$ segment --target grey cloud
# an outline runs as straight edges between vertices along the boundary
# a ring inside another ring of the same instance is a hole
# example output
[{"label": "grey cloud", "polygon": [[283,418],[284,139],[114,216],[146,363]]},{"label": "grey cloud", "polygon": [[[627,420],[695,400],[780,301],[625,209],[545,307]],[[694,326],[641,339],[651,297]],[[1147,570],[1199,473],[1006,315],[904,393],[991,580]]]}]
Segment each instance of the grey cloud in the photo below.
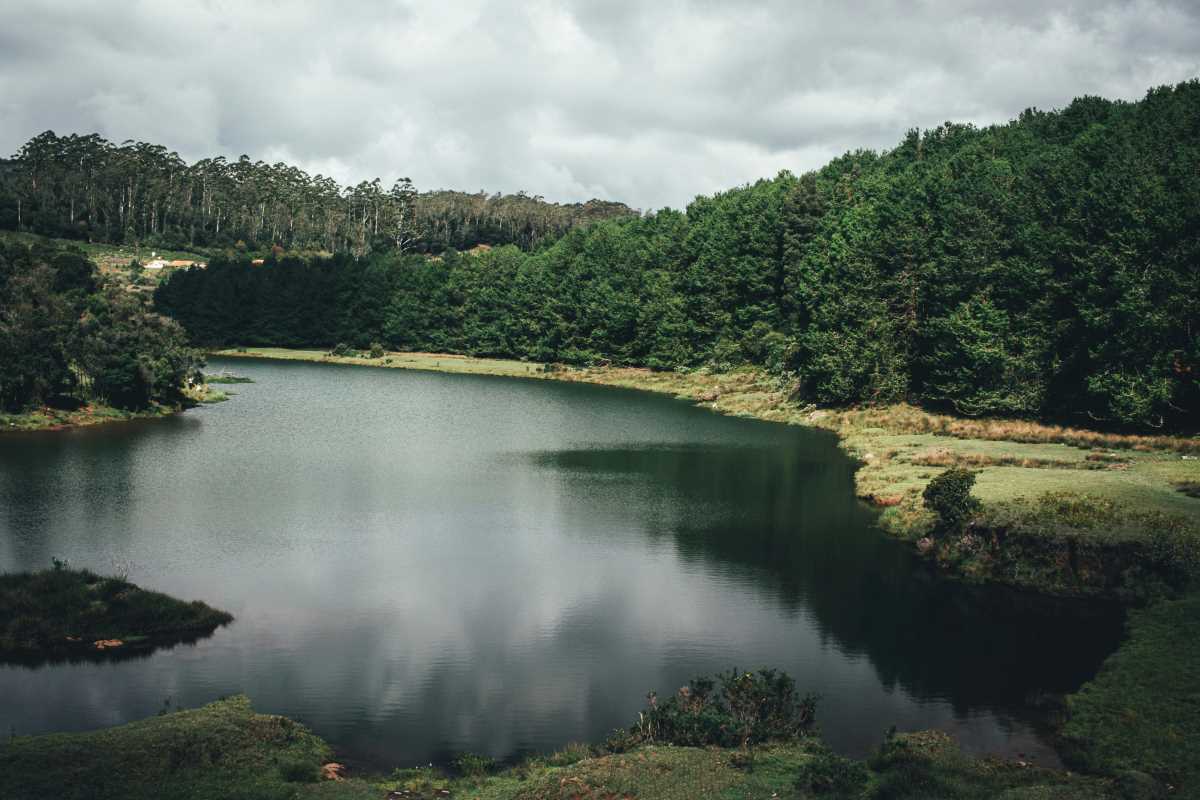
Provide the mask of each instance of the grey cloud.
[{"label": "grey cloud", "polygon": [[25,139],[47,128],[161,142],[190,159],[219,154],[290,161],[346,182],[409,175],[423,188],[526,190],[562,201],[602,196],[645,208],[684,204],[693,197],[789,169],[803,172],[848,149],[892,146],[910,127],[928,127],[950,120],[987,124],[1011,118],[1026,107],[1057,108],[1081,93],[1136,100],[1151,86],[1200,75],[1200,11],[1191,3],[1111,0],[815,3],[574,0],[566,3],[475,0],[442,3],[244,2],[101,4],[55,0],[36,5],[0,0],[0,152],[13,152]]}]

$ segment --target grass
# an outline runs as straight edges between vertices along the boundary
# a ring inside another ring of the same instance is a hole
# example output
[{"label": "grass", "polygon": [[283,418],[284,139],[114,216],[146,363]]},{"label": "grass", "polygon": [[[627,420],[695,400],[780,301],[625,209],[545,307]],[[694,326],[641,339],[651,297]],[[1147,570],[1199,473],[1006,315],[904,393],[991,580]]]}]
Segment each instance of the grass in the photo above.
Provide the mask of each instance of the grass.
[{"label": "grass", "polygon": [[55,430],[73,427],[82,427],[106,423],[167,416],[173,413],[178,409],[161,406],[135,411],[120,409],[98,403],[92,403],[75,410],[64,410],[42,407],[19,413],[0,413],[0,433],[7,431],[32,431]]},{"label": "grass", "polygon": [[37,572],[0,574],[0,660],[28,661],[142,646],[208,633],[233,619],[229,614],[214,609],[198,601],[184,602],[160,593],[142,589],[120,577],[103,577],[90,571],[69,569],[60,561],[54,568]]},{"label": "grass", "polygon": [[1174,786],[1172,797],[1200,797],[1200,594],[1179,600],[1161,603],[1130,613],[1128,641],[1104,663],[1097,677],[1068,700],[1069,719],[1062,731],[1069,763],[1081,769],[1120,776],[1127,781],[1139,780],[1129,772],[1147,773]]},{"label": "grass", "polygon": [[206,384],[239,384],[254,383],[253,379],[224,372],[220,373],[205,374],[205,380]]},{"label": "grass", "polygon": [[[96,732],[12,738],[0,745],[0,796],[14,800],[97,798],[283,799],[376,800],[392,797],[426,800],[444,797],[484,800],[737,800],[798,797],[927,798],[962,799],[1117,798],[1112,780],[1072,775],[1013,762],[982,761],[963,755],[946,735],[931,732],[892,737],[877,757],[862,765],[835,757],[815,738],[761,746],[751,750],[644,745],[621,754],[576,744],[557,754],[533,758],[505,770],[452,775],[430,768],[397,770],[390,776],[351,775],[343,781],[318,780],[321,765],[334,757],[328,745],[300,725],[285,718],[254,713],[246,697],[234,697],[193,710],[179,711]],[[860,784],[852,796],[829,791],[830,765],[848,770]],[[822,787],[803,794],[798,787]]]},{"label": "grass", "polygon": [[179,711],[101,731],[12,738],[0,745],[0,796],[12,800],[71,800],[119,798],[131,800],[171,798],[289,799],[307,785],[296,781],[314,779],[321,764],[330,758],[329,746],[300,725],[284,717],[254,714],[246,697],[235,697],[192,710]]},{"label": "grass", "polygon": [[455,373],[494,375],[513,377],[547,377],[546,366],[540,363],[500,359],[478,358],[468,356],[407,352],[403,353],[389,352],[380,358],[370,358],[365,350],[360,355],[333,356],[328,351],[284,348],[248,347],[215,351],[212,355],[224,357],[244,357],[359,365],[389,368],[409,369]]}]

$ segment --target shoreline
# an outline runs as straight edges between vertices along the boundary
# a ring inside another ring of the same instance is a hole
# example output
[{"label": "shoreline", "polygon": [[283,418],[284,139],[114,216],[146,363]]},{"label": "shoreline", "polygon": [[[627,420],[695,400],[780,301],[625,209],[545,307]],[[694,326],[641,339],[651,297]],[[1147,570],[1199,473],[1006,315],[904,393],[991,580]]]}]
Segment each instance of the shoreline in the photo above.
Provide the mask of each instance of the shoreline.
[{"label": "shoreline", "polygon": [[[921,493],[931,478],[949,466],[967,466],[978,474],[975,492],[986,510],[1031,516],[1025,505],[1048,492],[1076,496],[1156,518],[1177,518],[1200,529],[1200,500],[1187,494],[1185,488],[1200,481],[1200,437],[1112,434],[1018,420],[958,418],[905,405],[821,410],[791,402],[786,388],[757,368],[744,368],[725,373],[659,372],[633,367],[578,367],[448,354],[389,352],[380,357],[334,356],[320,350],[246,347],[212,351],[211,357],[252,358],[585,383],[665,394],[726,415],[827,430],[838,436],[840,448],[856,461],[855,496],[880,509],[878,524],[888,535],[915,543],[930,533],[935,517],[923,507]],[[1059,594],[1089,596],[1098,592],[1084,580],[1078,587],[1029,584],[997,574],[989,580]],[[960,576],[970,580],[986,577],[976,564]],[[1133,540],[1140,537],[1135,525],[1126,535]],[[1071,530],[1070,534],[1088,536],[1088,530]]]},{"label": "shoreline", "polygon": [[[1177,632],[1200,623],[1200,604],[1194,578],[1176,586],[1163,582],[1159,565],[1149,561],[1163,542],[1158,529],[1163,522],[1192,529],[1191,539],[1171,539],[1171,546],[1189,544],[1194,576],[1200,501],[1184,492],[1181,484],[1200,480],[1200,438],[1110,434],[1014,420],[973,420],[935,414],[908,405],[834,410],[795,406],[784,388],[760,371],[745,369],[723,374],[653,372],[646,369],[615,367],[571,368],[436,354],[387,354],[375,359],[275,348],[246,348],[211,355],[523,377],[639,389],[683,399],[719,413],[828,430],[838,435],[839,445],[856,463],[855,494],[881,509],[878,524],[885,535],[906,540],[946,577],[979,584],[1000,584],[1039,594],[1115,600],[1127,607],[1145,604],[1146,610],[1129,616],[1124,638],[1091,680],[1065,699],[1064,715],[1054,723],[1051,743],[1068,767],[1133,785],[1183,785],[1182,798],[1199,789],[1200,739],[1200,710],[1171,703],[1163,691],[1200,693],[1200,681],[1188,665],[1200,656],[1200,640],[1178,641]],[[930,479],[948,466],[967,466],[979,476],[974,493],[982,502],[982,526],[939,541],[930,538],[934,516],[921,505],[921,492]],[[1123,514],[1124,529],[1111,530]],[[1171,753],[1169,760],[1146,754]]]},{"label": "shoreline", "polygon": [[230,398],[227,393],[206,384],[199,390],[189,390],[187,401],[174,406],[156,405],[146,409],[130,410],[118,408],[99,403],[91,403],[73,411],[43,407],[17,413],[0,413],[0,436],[9,433],[38,433],[71,430],[109,424],[166,418],[200,406],[223,402]]}]

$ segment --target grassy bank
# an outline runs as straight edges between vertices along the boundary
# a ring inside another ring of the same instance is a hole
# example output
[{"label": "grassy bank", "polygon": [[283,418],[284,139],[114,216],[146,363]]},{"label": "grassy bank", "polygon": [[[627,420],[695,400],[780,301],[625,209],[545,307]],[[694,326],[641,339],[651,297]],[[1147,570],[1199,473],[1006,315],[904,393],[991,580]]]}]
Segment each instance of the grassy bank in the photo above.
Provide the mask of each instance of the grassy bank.
[{"label": "grassy bank", "polygon": [[1096,678],[1069,699],[1069,719],[1063,731],[1066,761],[1077,768],[1122,776],[1128,781],[1138,782],[1138,773],[1148,773],[1176,788],[1175,797],[1200,797],[1200,595],[1163,603],[1131,612],[1129,639],[1104,665]]},{"label": "grassy bank", "polygon": [[75,410],[64,410],[45,407],[14,414],[0,413],[0,431],[31,431],[54,430],[115,422],[162,417],[174,413],[178,410],[159,406],[148,409],[136,411],[125,410],[99,404],[90,404]]},{"label": "grassy bank", "polygon": [[230,615],[198,601],[185,602],[157,592],[144,590],[120,577],[103,577],[87,570],[74,570],[57,561],[54,568],[37,572],[0,574],[0,661],[28,662],[171,642],[210,632],[233,619]]},{"label": "grassy bank", "polygon": [[329,800],[432,800],[443,797],[485,800],[569,800],[617,798],[652,800],[743,800],[747,798],[888,798],[899,799],[1052,798],[1099,800],[1122,797],[1113,781],[1070,775],[1013,762],[984,761],[963,756],[946,735],[934,733],[902,735],[888,740],[876,757],[864,763],[837,758],[813,737],[755,747],[748,753],[740,749],[642,744],[620,753],[581,744],[498,771],[486,759],[463,757],[449,773],[430,768],[398,769],[388,776],[347,774],[342,780],[322,780],[322,767],[335,757],[327,744],[300,725],[283,717],[254,713],[247,698],[235,697],[192,710],[179,711],[97,732],[10,738],[0,744],[0,796],[13,800],[129,798],[251,799],[322,798]]}]

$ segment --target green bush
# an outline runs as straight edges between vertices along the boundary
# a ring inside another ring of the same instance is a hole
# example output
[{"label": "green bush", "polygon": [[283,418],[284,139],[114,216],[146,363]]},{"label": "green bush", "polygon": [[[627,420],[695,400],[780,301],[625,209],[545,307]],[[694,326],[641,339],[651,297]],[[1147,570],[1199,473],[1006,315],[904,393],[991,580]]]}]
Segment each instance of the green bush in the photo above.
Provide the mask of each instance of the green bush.
[{"label": "green bush", "polygon": [[959,467],[952,467],[931,480],[923,492],[924,506],[938,515],[938,533],[947,533],[961,530],[970,517],[980,509],[980,502],[970,494],[976,478],[975,472]]},{"label": "green bush", "polygon": [[584,760],[595,755],[594,748],[588,744],[578,743],[569,743],[565,748],[552,754],[544,760],[547,765],[553,767],[566,767]]},{"label": "green bush", "polygon": [[630,729],[618,728],[612,731],[603,744],[603,749],[608,752],[618,754],[628,752],[641,744],[642,740],[636,725]]},{"label": "green bush", "polygon": [[369,352],[372,359],[382,358],[386,353],[382,344],[376,341],[371,343]]},{"label": "green bush", "polygon": [[296,759],[282,761],[279,766],[279,772],[284,781],[295,783],[314,783],[318,781],[320,776],[320,766],[309,761]]},{"label": "green bush", "polygon": [[868,773],[865,765],[861,762],[839,756],[827,750],[822,750],[802,766],[798,774],[795,787],[800,798],[819,798],[833,800],[858,797],[867,783]]},{"label": "green bush", "polygon": [[477,778],[485,776],[495,768],[495,760],[489,757],[471,753],[465,753],[456,758],[453,763],[454,769],[463,776]]},{"label": "green bush", "polygon": [[336,357],[348,357],[354,355],[354,349],[344,342],[338,342],[329,354]]},{"label": "green bush", "polygon": [[815,722],[816,696],[811,694],[800,696],[792,679],[784,673],[765,669],[755,673],[732,670],[712,678],[696,678],[670,698],[660,701],[654,692],[648,694],[648,705],[630,731],[641,740],[668,743],[684,746],[708,746],[733,747],[770,741],[794,739],[809,734]]}]

